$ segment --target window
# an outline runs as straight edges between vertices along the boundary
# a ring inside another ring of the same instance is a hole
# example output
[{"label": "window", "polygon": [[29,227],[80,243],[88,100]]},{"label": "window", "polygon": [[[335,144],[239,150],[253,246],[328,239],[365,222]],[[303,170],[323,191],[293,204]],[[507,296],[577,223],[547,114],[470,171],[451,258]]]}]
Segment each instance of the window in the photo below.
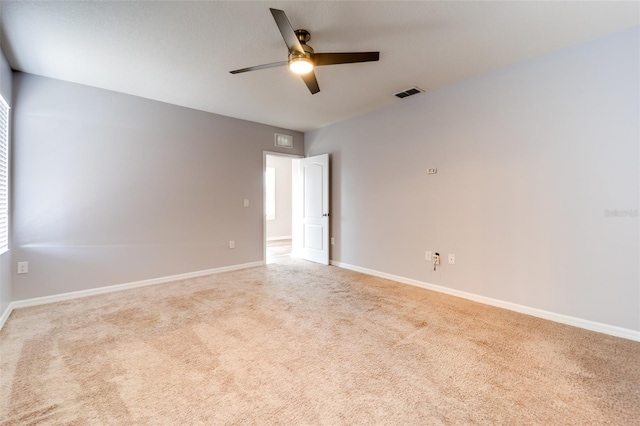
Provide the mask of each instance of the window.
[{"label": "window", "polygon": [[265,205],[266,203],[266,220],[275,220],[276,209],[275,206],[275,173],[276,169],[273,167],[267,167],[265,176],[266,198]]},{"label": "window", "polygon": [[8,190],[9,186],[8,181],[9,155],[9,106],[1,95],[0,97],[0,255],[8,250],[8,236],[9,232],[8,227],[9,223],[8,212]]}]

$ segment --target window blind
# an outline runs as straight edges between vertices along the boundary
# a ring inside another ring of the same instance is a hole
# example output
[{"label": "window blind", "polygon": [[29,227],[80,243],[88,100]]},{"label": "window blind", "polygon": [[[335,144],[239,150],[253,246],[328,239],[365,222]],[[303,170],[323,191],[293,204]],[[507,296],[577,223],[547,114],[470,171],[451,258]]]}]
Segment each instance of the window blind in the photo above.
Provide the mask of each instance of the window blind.
[{"label": "window blind", "polygon": [[0,96],[0,254],[8,251],[9,221],[9,205],[8,200],[9,184],[8,180],[9,176],[9,106],[2,96]]}]

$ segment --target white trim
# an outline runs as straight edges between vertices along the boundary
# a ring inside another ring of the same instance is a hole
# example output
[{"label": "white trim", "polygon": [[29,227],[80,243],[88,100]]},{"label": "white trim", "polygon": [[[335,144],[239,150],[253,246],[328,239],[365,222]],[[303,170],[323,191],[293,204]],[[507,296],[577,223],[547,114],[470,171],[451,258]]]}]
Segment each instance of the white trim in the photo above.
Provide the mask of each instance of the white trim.
[{"label": "white trim", "polygon": [[5,323],[7,319],[8,319],[14,308],[12,305],[14,304],[12,303],[10,303],[7,307],[3,313],[0,317],[0,330],[1,330]]},{"label": "white trim", "polygon": [[390,274],[336,261],[330,261],[331,265],[358,272],[434,291],[501,308],[536,317],[560,323],[635,341],[640,341],[640,331],[625,328],[606,324],[570,316],[556,313],[488,297],[462,291]]},{"label": "white trim", "polygon": [[[487,297],[386,273],[331,260],[330,264],[334,266],[430,290],[517,312],[560,323],[635,341],[640,341],[640,331],[620,327],[578,318]],[[151,279],[91,289],[11,302],[0,317],[0,330],[2,328],[14,309],[33,306],[91,296],[186,279],[256,267],[265,265],[264,261],[253,262]]]},{"label": "white trim", "polygon": [[286,153],[274,151],[263,151],[264,156],[273,156],[288,157],[293,159],[298,158],[304,158],[304,155],[300,154],[296,154]]},{"label": "white trim", "polygon": [[292,239],[292,236],[290,235],[287,235],[283,236],[269,237],[265,240],[268,241],[273,241],[284,240],[288,240]]},{"label": "white trim", "polygon": [[34,306],[80,298],[114,292],[147,286],[172,282],[192,278],[256,267],[265,265],[265,261],[258,261],[249,263],[235,265],[205,270],[162,277],[115,285],[84,290],[42,297],[20,300],[11,302],[0,318],[0,330],[3,327],[11,312],[15,309]]}]

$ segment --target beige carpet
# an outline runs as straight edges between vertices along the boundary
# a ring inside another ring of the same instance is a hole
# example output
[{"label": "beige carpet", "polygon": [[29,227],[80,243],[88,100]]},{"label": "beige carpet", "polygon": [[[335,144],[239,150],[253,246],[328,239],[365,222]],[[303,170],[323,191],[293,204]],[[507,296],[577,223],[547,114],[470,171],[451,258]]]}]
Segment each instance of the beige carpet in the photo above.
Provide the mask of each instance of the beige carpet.
[{"label": "beige carpet", "polygon": [[599,334],[332,267],[323,267],[299,261],[291,262],[14,311],[0,335],[1,375],[0,411],[4,425],[56,424],[93,425],[297,424],[431,424],[637,425],[640,421],[640,343]]}]

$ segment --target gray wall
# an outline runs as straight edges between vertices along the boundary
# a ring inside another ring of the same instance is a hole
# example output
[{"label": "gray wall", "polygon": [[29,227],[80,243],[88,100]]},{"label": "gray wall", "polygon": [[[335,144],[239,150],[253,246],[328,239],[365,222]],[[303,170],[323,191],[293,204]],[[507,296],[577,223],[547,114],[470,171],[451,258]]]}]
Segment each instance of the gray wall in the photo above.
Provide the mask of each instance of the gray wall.
[{"label": "gray wall", "polygon": [[[21,73],[14,73],[14,160],[13,261],[29,261],[30,273],[13,277],[14,300],[43,296],[263,260],[263,174],[263,151],[274,151],[274,131],[294,134],[294,154],[303,154],[303,134],[282,129],[198,111],[109,91]],[[229,240],[236,240],[236,249],[228,249]],[[245,198],[250,200],[250,207],[242,207]]]},{"label": "gray wall", "polygon": [[[531,307],[640,331],[639,222],[639,92],[639,27],[401,101],[396,105],[305,134],[307,155],[332,153],[332,235],[337,238],[331,252],[333,260]],[[436,273],[424,259],[425,249],[445,254],[445,262]],[[632,210],[629,217],[606,217],[605,210]],[[447,253],[456,253],[456,266],[446,264]],[[426,175],[429,167],[438,167],[438,174]]]},{"label": "gray wall", "polygon": [[[12,269],[12,252],[10,251],[0,255],[0,316],[4,313],[12,299],[12,283],[11,279]],[[4,99],[12,106],[12,72],[3,53],[0,49],[0,93]],[[10,111],[10,120],[12,113]]]},{"label": "gray wall", "polygon": [[276,168],[276,216],[275,220],[266,220],[267,230],[266,235],[267,239],[283,237],[291,237],[292,233],[292,157],[287,157],[273,156],[269,155],[267,158],[267,166]]}]

